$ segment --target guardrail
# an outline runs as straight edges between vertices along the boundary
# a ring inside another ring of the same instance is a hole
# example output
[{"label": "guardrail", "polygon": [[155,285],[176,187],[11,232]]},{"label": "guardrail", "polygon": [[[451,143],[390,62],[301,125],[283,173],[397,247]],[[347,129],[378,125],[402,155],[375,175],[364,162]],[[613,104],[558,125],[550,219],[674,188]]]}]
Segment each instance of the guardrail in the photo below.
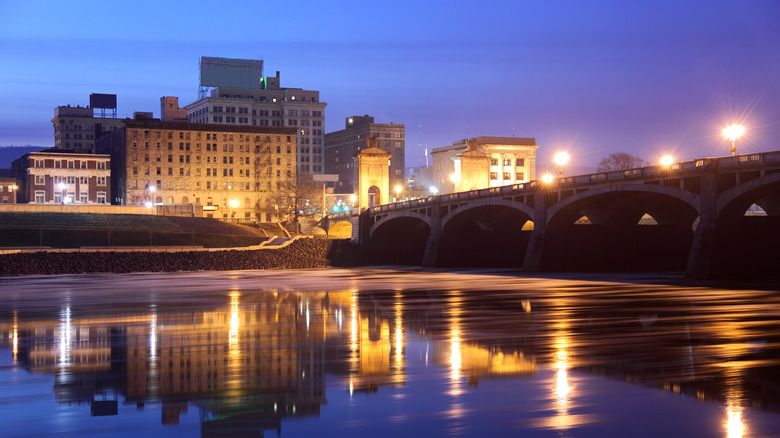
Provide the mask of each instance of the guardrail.
[{"label": "guardrail", "polygon": [[[728,169],[738,166],[759,166],[765,163],[773,163],[780,164],[780,150],[771,152],[755,153],[733,156],[709,158],[702,158],[689,161],[675,163],[668,166],[655,165],[622,170],[555,178],[553,182],[559,187],[598,184],[609,182],[631,180],[637,180],[645,178],[658,178],[659,176],[701,171],[705,169],[716,168]],[[368,208],[369,214],[383,213],[410,208],[425,206],[436,202],[440,203],[456,200],[466,200],[477,199],[498,194],[518,194],[531,191],[546,184],[538,179],[525,183],[431,196],[414,200],[385,204]],[[330,216],[335,219],[351,217],[357,213],[349,212]]]}]

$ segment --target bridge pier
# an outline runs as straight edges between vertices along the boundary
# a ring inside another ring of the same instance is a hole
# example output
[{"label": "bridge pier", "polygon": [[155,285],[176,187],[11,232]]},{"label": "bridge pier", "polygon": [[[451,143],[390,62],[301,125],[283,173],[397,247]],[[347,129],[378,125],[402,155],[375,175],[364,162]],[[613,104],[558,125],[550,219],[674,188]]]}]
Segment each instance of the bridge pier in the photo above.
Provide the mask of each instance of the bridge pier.
[{"label": "bridge pier", "polygon": [[435,267],[438,257],[438,253],[441,236],[441,206],[437,204],[431,207],[431,225],[430,234],[425,249],[422,261],[422,267]]},{"label": "bridge pier", "polygon": [[534,227],[529,240],[522,268],[523,271],[530,272],[540,272],[542,269],[542,257],[547,229],[547,194],[543,189],[536,192],[533,199],[534,205],[534,214],[533,221]]},{"label": "bridge pier", "polygon": [[712,277],[713,259],[716,231],[716,216],[717,184],[715,175],[710,172],[705,172],[701,175],[699,217],[699,223],[696,228],[689,255],[688,263],[685,272],[685,277],[693,279],[708,279]]}]

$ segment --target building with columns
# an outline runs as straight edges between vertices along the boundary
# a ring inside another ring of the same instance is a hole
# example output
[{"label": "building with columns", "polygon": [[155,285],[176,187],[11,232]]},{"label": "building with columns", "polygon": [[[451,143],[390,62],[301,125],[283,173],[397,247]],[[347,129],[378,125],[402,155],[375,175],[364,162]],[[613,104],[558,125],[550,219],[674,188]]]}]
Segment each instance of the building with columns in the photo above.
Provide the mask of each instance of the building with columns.
[{"label": "building with columns", "polygon": [[330,132],[325,135],[325,172],[329,174],[339,174],[339,181],[334,189],[334,193],[352,193],[358,189],[353,184],[357,177],[354,166],[355,162],[353,158],[357,153],[366,148],[366,138],[374,138],[378,140],[376,146],[389,154],[389,184],[391,188],[398,186],[405,186],[405,169],[404,165],[405,155],[405,128],[404,124],[384,123],[374,123],[374,117],[367,115],[362,116],[351,116],[346,118],[344,129],[338,131]]},{"label": "building with columns", "polygon": [[451,193],[527,182],[536,179],[536,151],[539,147],[533,138],[497,137],[479,137],[455,142],[450,146],[431,150],[432,162],[432,183],[438,188],[440,193]]}]

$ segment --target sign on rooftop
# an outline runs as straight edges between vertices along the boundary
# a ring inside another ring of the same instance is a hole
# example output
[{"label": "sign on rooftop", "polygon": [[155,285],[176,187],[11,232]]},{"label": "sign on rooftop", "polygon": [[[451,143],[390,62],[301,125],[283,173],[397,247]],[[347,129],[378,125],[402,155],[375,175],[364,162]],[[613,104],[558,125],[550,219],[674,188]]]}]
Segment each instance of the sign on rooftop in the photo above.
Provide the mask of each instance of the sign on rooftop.
[{"label": "sign on rooftop", "polygon": [[254,89],[262,89],[263,64],[263,60],[255,60],[213,57],[201,57],[200,62],[200,86],[205,87],[220,87]]}]

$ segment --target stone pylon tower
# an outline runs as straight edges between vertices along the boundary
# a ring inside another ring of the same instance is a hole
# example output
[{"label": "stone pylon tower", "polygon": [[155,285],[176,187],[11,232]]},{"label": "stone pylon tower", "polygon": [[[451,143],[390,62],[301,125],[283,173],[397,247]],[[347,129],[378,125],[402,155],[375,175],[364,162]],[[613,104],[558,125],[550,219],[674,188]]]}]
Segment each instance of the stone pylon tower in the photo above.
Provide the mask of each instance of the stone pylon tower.
[{"label": "stone pylon tower", "polygon": [[468,150],[453,159],[456,161],[455,167],[456,171],[459,170],[457,178],[453,181],[455,192],[459,192],[482,188],[489,187],[489,173],[485,170],[490,168],[490,158],[488,154],[483,151],[476,140],[472,139],[466,139]]},{"label": "stone pylon tower", "polygon": [[392,155],[377,147],[377,138],[367,137],[366,140],[367,148],[360,151],[354,157],[356,169],[354,187],[356,188],[358,200],[358,206],[360,210],[389,202],[389,160]]}]

